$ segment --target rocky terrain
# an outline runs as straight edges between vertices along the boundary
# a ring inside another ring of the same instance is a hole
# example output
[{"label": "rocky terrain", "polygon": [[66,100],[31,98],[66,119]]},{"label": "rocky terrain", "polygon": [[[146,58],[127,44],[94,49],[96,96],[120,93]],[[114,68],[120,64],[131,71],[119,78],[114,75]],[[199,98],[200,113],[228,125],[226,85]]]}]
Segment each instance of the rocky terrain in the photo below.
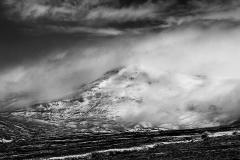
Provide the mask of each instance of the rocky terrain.
[{"label": "rocky terrain", "polygon": [[124,132],[122,133],[70,133],[67,135],[44,137],[39,137],[23,140],[10,141],[2,140],[3,143],[0,144],[0,159],[97,159],[95,160],[104,159],[173,159],[239,159],[240,151],[240,140],[239,142],[240,134],[239,126],[233,126],[218,127],[198,129],[179,130],[161,131]]},{"label": "rocky terrain", "polygon": [[[116,110],[116,104],[125,102],[140,103],[141,100],[133,97],[121,96],[114,94],[111,88],[105,85],[108,79],[118,73],[121,69],[116,69],[107,73],[101,78],[89,84],[80,87],[79,91],[62,99],[47,103],[36,104],[24,109],[0,113],[1,139],[16,140],[23,139],[27,139],[31,137],[52,136],[50,135],[60,134],[80,132],[113,132],[126,131],[134,128],[137,124],[133,124],[130,126],[123,125],[120,121],[117,121],[120,110]],[[137,126],[141,129],[141,126]]]}]

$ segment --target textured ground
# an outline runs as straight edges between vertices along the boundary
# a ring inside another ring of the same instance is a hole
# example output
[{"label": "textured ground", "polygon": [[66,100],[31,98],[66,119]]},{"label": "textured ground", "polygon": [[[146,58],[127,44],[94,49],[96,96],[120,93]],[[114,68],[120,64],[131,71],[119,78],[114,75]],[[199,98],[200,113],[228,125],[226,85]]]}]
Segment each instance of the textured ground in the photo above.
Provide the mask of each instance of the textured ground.
[{"label": "textured ground", "polygon": [[41,159],[39,158],[48,159],[97,159],[95,160],[104,159],[240,159],[240,129],[236,126],[220,127],[200,129],[165,131],[154,131],[115,133],[98,133],[72,134],[71,133],[56,137],[41,137],[9,142],[0,143],[0,159]]}]

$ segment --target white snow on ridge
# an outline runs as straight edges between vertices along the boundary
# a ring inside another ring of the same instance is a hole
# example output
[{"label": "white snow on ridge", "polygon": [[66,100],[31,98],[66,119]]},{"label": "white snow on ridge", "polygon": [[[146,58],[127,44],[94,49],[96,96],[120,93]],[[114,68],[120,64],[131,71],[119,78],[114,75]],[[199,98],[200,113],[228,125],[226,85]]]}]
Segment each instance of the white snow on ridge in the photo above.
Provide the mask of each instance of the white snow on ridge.
[{"label": "white snow on ridge", "polygon": [[[113,152],[117,152],[134,151],[146,150],[156,147],[158,145],[172,144],[183,143],[187,143],[192,142],[194,141],[187,140],[189,141],[182,141],[166,142],[162,142],[146,145],[141,146],[137,147],[122,148],[118,149],[112,149],[97,151],[83,154],[77,155],[64,156],[60,157],[55,157],[49,159],[51,160],[57,160],[73,158],[82,158],[90,156],[94,153],[102,153]],[[199,140],[195,140],[194,142],[195,142]]]},{"label": "white snow on ridge", "polygon": [[235,132],[239,134],[240,134],[240,130],[233,130],[231,131],[217,132],[209,135],[209,137],[215,137],[228,136],[232,136]]},{"label": "white snow on ridge", "polygon": [[10,139],[12,140],[3,139],[5,138],[1,139],[0,138],[0,143],[10,143],[14,140]]}]

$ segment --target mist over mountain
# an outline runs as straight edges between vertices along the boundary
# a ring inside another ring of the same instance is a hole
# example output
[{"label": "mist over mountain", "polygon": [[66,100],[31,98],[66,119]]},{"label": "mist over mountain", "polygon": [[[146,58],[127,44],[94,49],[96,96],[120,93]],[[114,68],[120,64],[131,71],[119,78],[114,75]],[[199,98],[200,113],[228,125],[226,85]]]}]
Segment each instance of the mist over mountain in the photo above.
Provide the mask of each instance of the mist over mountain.
[{"label": "mist over mountain", "polygon": [[[239,118],[239,83],[240,75],[238,69],[240,30],[240,2],[236,0],[222,1],[190,0],[186,1],[176,0],[167,1],[163,0],[133,0],[129,1],[119,0],[29,0],[2,0],[0,4],[1,11],[0,22],[1,26],[0,49],[0,110],[3,112],[23,110],[27,111],[32,105],[61,101],[67,96],[77,94],[84,84],[88,84],[103,76],[105,72],[120,67],[126,68],[118,77],[110,77],[111,81],[107,86],[102,88],[101,92],[115,93],[99,105],[104,108],[106,103],[119,113],[117,122],[122,122],[128,127],[143,123],[152,126],[158,126],[169,129],[214,126],[232,123]],[[116,97],[126,99],[119,103],[113,101]]]}]

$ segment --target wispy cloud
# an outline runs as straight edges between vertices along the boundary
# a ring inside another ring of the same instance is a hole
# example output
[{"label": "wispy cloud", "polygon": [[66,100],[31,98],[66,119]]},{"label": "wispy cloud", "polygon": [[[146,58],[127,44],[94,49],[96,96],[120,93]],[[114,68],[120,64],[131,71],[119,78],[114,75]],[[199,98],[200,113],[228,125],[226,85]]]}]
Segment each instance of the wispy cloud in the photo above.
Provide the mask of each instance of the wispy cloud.
[{"label": "wispy cloud", "polygon": [[66,33],[70,34],[77,33],[85,33],[97,35],[102,36],[115,36],[124,34],[124,31],[118,29],[112,28],[94,28],[90,27],[72,26],[65,27],[63,26],[49,25],[45,25],[40,27],[42,31],[42,32],[46,33],[50,32],[61,33],[61,34]]},{"label": "wispy cloud", "polygon": [[[109,6],[105,5],[108,1],[95,1],[91,2],[81,1],[75,1],[79,2],[74,5],[69,2],[67,3],[47,3],[48,1],[25,0],[21,1],[15,0],[5,0],[4,3],[10,7],[9,13],[19,15],[21,19],[26,20],[35,20],[39,18],[43,18],[55,20],[79,21],[84,20],[98,20],[100,19],[112,21],[124,21],[141,19],[148,18],[152,18],[154,12],[153,5],[145,5],[141,7],[137,7],[117,8],[113,5]],[[116,0],[115,3],[119,3]]]},{"label": "wispy cloud", "polygon": [[89,12],[86,17],[86,20],[104,20],[110,22],[119,22],[134,21],[148,19],[152,19],[156,17],[156,11],[154,7],[155,6],[143,6],[141,7],[133,7],[118,9],[102,7],[101,8],[97,8]]}]

